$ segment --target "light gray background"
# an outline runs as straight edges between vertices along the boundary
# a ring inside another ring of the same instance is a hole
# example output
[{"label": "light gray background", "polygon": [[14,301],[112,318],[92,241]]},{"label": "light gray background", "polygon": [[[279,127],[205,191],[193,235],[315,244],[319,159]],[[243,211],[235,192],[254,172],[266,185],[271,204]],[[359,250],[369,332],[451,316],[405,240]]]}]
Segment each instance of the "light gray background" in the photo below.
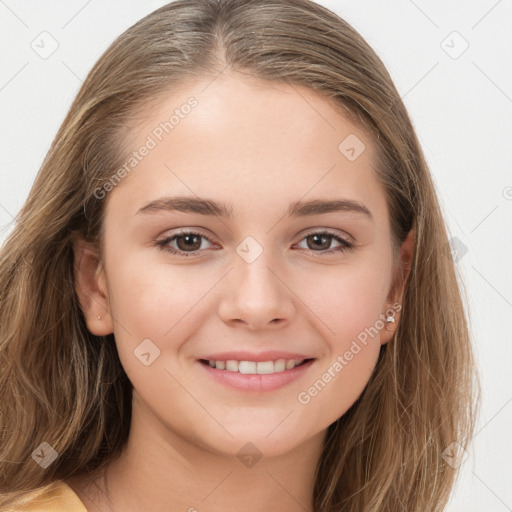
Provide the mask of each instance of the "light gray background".
[{"label": "light gray background", "polygon": [[[483,0],[478,2],[409,0],[382,2],[378,0],[321,0],[322,4],[337,12],[361,33],[386,64],[408,108],[432,171],[451,235],[458,239],[457,267],[467,287],[475,348],[482,380],[482,410],[472,446],[461,468],[461,474],[447,512],[503,512],[512,510],[512,437],[510,433],[512,424],[512,348],[510,330],[512,307],[512,243],[511,239],[512,201],[511,143],[512,139],[512,29],[512,2],[508,0]],[[113,39],[140,18],[167,2],[159,1],[109,0],[74,0],[70,1],[0,0],[0,43],[3,50],[0,56],[0,149],[1,153],[0,192],[0,244],[12,229],[14,217],[24,202],[37,172],[56,132],[88,71]],[[59,46],[52,55],[42,58],[32,47],[47,52],[53,43]]]}]

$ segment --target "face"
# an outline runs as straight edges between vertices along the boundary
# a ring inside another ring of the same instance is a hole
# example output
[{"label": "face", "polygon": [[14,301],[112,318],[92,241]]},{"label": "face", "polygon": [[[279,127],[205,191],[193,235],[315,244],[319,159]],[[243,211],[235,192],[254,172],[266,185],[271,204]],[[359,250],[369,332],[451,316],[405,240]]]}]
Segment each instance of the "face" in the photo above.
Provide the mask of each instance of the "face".
[{"label": "face", "polygon": [[[235,75],[224,75],[214,81],[191,84],[160,101],[130,132],[126,144],[138,153],[129,171],[106,197],[104,261],[91,278],[81,277],[87,299],[88,327],[95,335],[113,333],[121,361],[134,387],[138,405],[133,414],[152,414],[167,431],[215,453],[234,454],[249,441],[266,455],[283,453],[320,434],[348,410],[365,388],[377,361],[381,345],[389,340],[394,324],[385,325],[382,315],[397,313],[390,293],[394,275],[389,214],[384,192],[375,175],[376,149],[366,133],[348,121],[323,97],[304,87],[257,85]],[[291,370],[286,361],[306,362]]]}]

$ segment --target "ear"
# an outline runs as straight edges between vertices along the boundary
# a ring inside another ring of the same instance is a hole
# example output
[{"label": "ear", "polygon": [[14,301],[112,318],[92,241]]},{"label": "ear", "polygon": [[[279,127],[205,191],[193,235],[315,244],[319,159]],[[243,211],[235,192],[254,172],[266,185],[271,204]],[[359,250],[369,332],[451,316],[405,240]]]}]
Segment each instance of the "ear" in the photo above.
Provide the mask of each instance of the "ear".
[{"label": "ear", "polygon": [[[86,242],[82,237],[73,237],[74,265],[75,289],[86,320],[87,326],[91,333],[98,336],[104,336],[113,332],[113,325],[108,298],[108,293],[105,274],[96,246],[90,243]],[[100,319],[96,318],[100,315]]]},{"label": "ear", "polygon": [[400,318],[400,312],[402,308],[402,299],[405,287],[411,268],[414,251],[415,228],[413,227],[408,234],[406,238],[401,245],[399,252],[398,263],[397,263],[392,286],[386,302],[386,308],[382,313],[381,319],[385,320],[388,315],[394,317],[394,322],[385,322],[384,327],[381,331],[380,337],[381,345],[390,341],[396,331]]}]

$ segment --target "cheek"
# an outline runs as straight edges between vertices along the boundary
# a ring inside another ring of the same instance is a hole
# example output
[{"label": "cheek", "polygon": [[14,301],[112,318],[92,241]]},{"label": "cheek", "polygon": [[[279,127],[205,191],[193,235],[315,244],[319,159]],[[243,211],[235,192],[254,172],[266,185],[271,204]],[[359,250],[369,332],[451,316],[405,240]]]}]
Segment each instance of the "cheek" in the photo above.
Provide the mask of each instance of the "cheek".
[{"label": "cheek", "polygon": [[353,404],[364,390],[377,363],[380,351],[380,330],[385,326],[380,316],[386,295],[389,277],[383,267],[369,265],[364,267],[344,268],[336,275],[331,272],[325,280],[317,279],[318,292],[309,294],[305,300],[317,315],[323,325],[327,343],[328,357],[319,362],[313,376],[297,397],[297,401],[304,410],[324,424],[332,423],[345,413]]},{"label": "cheek", "polygon": [[191,278],[192,269],[188,271],[183,267],[172,268],[164,265],[143,263],[132,258],[111,266],[109,273],[109,291],[114,322],[113,329],[120,358],[127,373],[140,370],[140,366],[148,356],[140,360],[141,354],[150,353],[151,366],[164,367],[172,366],[172,361],[178,348],[187,338],[194,329],[194,321],[202,309],[202,299],[215,282],[215,276],[199,278],[196,271],[195,277]]},{"label": "cheek", "polygon": [[186,315],[208,290],[214,282],[215,276],[209,276],[207,272],[202,273],[190,265],[167,265],[156,259],[145,257],[142,250],[140,255],[125,259],[117,265],[112,265],[109,271],[110,279],[113,312],[118,320],[132,326],[137,335],[162,334],[170,330],[177,320]]},{"label": "cheek", "polygon": [[[308,285],[296,283],[296,288],[302,300],[316,315],[319,320],[324,326],[322,330],[329,339],[329,345],[332,351],[337,353],[344,352],[350,344],[351,340],[357,337],[367,329],[372,329],[375,338],[375,326],[383,309],[388,291],[390,275],[384,264],[358,264],[350,266],[340,266],[335,269],[331,268],[316,274],[313,280],[308,281]],[[382,322],[377,323],[382,329]]]}]

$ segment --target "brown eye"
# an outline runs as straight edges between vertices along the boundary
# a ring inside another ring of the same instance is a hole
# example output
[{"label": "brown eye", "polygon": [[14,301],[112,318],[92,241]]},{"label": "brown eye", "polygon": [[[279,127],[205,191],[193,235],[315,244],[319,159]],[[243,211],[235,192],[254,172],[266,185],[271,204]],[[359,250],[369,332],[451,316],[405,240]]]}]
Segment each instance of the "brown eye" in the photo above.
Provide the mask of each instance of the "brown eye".
[{"label": "brown eye", "polygon": [[322,249],[326,250],[330,247],[333,236],[332,235],[318,234],[314,234],[306,236],[306,240],[308,240],[308,248],[313,249]]},{"label": "brown eye", "polygon": [[186,234],[182,235],[178,235],[174,237],[177,242],[178,249],[185,251],[190,250],[194,251],[195,250],[199,250],[201,246],[201,240],[202,236],[193,234]]},{"label": "brown eye", "polygon": [[[355,248],[351,242],[337,234],[326,231],[316,232],[306,235],[302,240],[306,240],[306,246],[305,248],[311,252],[323,254],[327,254],[338,253]],[[339,244],[333,248],[330,248],[333,241]]]},{"label": "brown eye", "polygon": [[[193,232],[182,232],[179,233],[160,241],[156,242],[156,244],[160,249],[170,253],[185,256],[198,256],[204,251],[201,247],[203,238],[212,244],[211,240],[202,234]],[[177,247],[173,247],[171,243],[175,242]]]}]

